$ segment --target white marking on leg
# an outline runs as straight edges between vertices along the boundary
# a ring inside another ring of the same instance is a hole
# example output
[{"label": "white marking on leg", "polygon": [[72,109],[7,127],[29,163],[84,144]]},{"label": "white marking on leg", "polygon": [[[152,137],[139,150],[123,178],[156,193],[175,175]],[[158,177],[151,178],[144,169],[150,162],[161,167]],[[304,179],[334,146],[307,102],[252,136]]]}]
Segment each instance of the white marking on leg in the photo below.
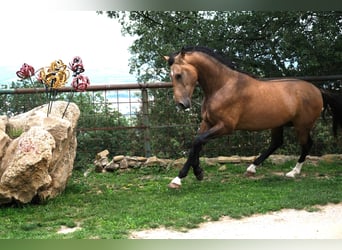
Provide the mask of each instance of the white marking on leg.
[{"label": "white marking on leg", "polygon": [[289,172],[286,175],[286,177],[293,178],[295,178],[297,174],[298,175],[299,175],[304,162],[300,163],[297,162],[296,166]]},{"label": "white marking on leg", "polygon": [[253,164],[252,164],[247,168],[247,172],[254,173],[256,173],[256,168],[257,166]]},{"label": "white marking on leg", "polygon": [[171,183],[181,186],[181,180],[178,176],[174,178],[171,182]]}]

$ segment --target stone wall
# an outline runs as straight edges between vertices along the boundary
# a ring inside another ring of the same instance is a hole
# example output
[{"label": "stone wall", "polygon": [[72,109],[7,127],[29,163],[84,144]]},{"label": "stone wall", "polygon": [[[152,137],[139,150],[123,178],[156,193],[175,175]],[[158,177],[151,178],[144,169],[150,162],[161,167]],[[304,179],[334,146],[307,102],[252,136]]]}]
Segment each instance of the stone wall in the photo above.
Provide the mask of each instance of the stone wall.
[{"label": "stone wall", "polygon": [[[137,156],[129,156],[119,155],[109,158],[110,153],[107,149],[103,151],[98,153],[94,161],[95,167],[95,172],[113,172],[119,170],[133,169],[143,167],[155,166],[181,168],[187,160],[186,158],[181,158],[173,160],[169,159],[161,159],[154,156],[149,158]],[[256,156],[245,157],[241,156],[218,156],[220,157],[210,158],[202,157],[199,159],[207,165],[217,165],[217,166],[225,164],[246,164],[246,166],[252,163],[256,157]],[[316,156],[307,156],[306,162],[316,164],[320,161],[328,161],[332,162],[338,160],[342,160],[342,154],[330,154],[328,155],[324,155],[320,157]],[[286,162],[291,160],[296,161],[299,156],[277,155],[272,155],[267,159],[273,164],[282,164]]]}]

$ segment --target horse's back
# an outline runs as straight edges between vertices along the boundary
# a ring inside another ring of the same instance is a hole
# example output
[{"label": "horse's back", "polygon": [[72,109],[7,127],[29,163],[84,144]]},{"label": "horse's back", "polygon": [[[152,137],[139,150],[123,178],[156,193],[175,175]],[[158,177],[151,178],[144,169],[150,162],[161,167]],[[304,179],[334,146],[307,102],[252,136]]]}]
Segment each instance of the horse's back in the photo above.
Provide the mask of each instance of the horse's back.
[{"label": "horse's back", "polygon": [[260,81],[253,81],[246,89],[246,95],[250,98],[246,98],[245,108],[241,113],[240,121],[237,125],[237,129],[260,130],[282,126],[289,123],[312,126],[320,114],[323,106],[322,96],[319,89],[313,85],[305,81],[299,80],[287,80]]}]

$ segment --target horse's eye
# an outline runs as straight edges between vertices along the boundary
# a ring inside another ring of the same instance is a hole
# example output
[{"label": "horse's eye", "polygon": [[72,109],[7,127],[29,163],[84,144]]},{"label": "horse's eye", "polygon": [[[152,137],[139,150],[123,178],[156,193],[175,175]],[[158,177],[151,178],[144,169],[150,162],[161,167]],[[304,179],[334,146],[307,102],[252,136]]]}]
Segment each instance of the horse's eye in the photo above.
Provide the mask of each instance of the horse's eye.
[{"label": "horse's eye", "polygon": [[182,76],[180,75],[182,74],[175,74],[175,78],[176,80],[180,80]]}]

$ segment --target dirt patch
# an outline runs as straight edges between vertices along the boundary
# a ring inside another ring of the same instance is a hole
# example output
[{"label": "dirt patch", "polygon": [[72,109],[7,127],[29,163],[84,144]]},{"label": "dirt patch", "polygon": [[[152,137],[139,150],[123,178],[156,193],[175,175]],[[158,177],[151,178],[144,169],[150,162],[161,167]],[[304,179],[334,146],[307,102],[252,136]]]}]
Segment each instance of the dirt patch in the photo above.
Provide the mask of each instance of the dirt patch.
[{"label": "dirt patch", "polygon": [[183,232],[176,231],[163,228],[132,232],[130,236],[131,239],[342,239],[342,203],[338,204],[331,204],[324,206],[317,206],[309,211],[303,210],[285,209],[277,212],[273,212],[263,215],[255,215],[241,219],[234,219],[227,217],[222,217],[219,221],[202,223],[198,228]]},{"label": "dirt patch", "polygon": [[77,223],[77,226],[71,228],[66,226],[61,226],[60,231],[59,229],[57,233],[60,234],[67,234],[72,233],[83,228],[80,227],[80,223]]}]

